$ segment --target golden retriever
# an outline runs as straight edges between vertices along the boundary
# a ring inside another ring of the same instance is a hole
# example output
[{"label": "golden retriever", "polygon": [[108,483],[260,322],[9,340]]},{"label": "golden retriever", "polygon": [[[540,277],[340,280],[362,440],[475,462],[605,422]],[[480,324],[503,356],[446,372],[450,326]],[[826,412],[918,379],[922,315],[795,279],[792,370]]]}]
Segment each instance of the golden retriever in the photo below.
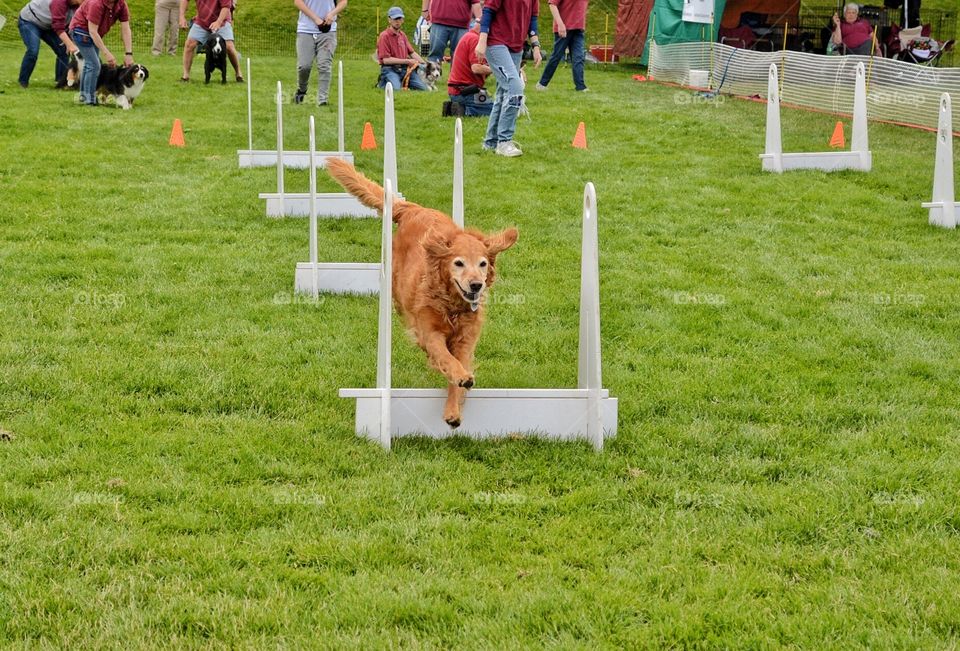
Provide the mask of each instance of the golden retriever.
[{"label": "golden retriever", "polygon": [[[497,255],[512,246],[518,239],[518,230],[513,227],[489,236],[472,229],[462,230],[445,213],[398,199],[393,203],[393,220],[398,226],[393,238],[392,284],[395,307],[419,345],[426,353],[432,366],[445,376],[448,382],[448,395],[443,415],[444,421],[454,429],[461,424],[461,409],[468,389],[474,385],[473,357],[484,319],[484,296],[496,279],[495,264]],[[337,158],[326,158],[328,174],[365,205],[382,212],[384,205],[384,188],[356,171],[352,165]]]}]

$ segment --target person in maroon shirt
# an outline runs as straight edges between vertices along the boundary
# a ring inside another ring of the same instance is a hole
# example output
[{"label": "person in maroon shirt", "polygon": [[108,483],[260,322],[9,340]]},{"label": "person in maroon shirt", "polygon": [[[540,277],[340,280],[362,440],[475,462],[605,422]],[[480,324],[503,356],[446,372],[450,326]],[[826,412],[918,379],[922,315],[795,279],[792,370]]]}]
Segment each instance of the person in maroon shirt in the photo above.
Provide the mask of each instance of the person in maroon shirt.
[{"label": "person in maroon shirt", "polygon": [[68,84],[68,71],[69,55],[77,52],[77,48],[67,33],[68,21],[76,8],[83,0],[32,0],[23,7],[18,17],[18,28],[26,49],[21,64],[18,81],[21,87],[27,88],[38,58],[40,42],[45,42],[56,55],[55,78],[58,89]]},{"label": "person in maroon shirt", "polygon": [[235,0],[196,0],[197,14],[189,24],[185,16],[191,0],[180,0],[179,22],[181,29],[189,29],[184,48],[182,82],[189,82],[192,64],[198,44],[204,44],[213,33],[219,34],[226,43],[227,55],[235,71],[236,81],[242,83],[244,80],[241,73],[239,59],[235,45],[235,38],[232,26],[232,11]]},{"label": "person in maroon shirt", "polygon": [[454,53],[448,80],[448,95],[451,101],[463,105],[465,117],[490,116],[492,105],[484,89],[486,77],[491,73],[490,67],[477,59],[475,48],[479,39],[479,22],[460,39],[460,41]]},{"label": "person in maroon shirt", "polygon": [[859,18],[859,6],[854,3],[847,3],[844,8],[844,18],[842,22],[836,13],[832,17],[834,28],[831,40],[835,46],[845,45],[848,54],[870,55],[874,50],[873,28],[868,21]]},{"label": "person in maroon shirt", "polygon": [[113,54],[105,45],[102,39],[116,22],[120,23],[121,39],[125,49],[123,62],[125,66],[133,65],[132,34],[130,26],[130,15],[125,0],[85,0],[74,15],[70,23],[71,36],[79,51],[78,57],[82,59],[83,65],[80,78],[80,95],[81,103],[92,106],[97,104],[96,95],[96,88],[101,66],[100,55],[102,51],[107,65],[112,68],[117,66],[117,60]]},{"label": "person in maroon shirt", "polygon": [[480,35],[475,50],[478,60],[487,62],[497,82],[497,89],[482,148],[506,157],[516,157],[522,155],[522,151],[513,139],[518,115],[523,102],[524,84],[519,72],[523,46],[529,35],[535,66],[539,66],[542,58],[537,29],[538,0],[486,0],[482,14]]},{"label": "person in maroon shirt", "polygon": [[585,41],[585,28],[587,8],[589,0],[549,0],[549,6],[554,22],[554,48],[535,90],[545,90],[568,49],[570,53],[572,74],[576,91],[588,91],[584,79]]},{"label": "person in maroon shirt", "polygon": [[422,0],[422,13],[431,24],[430,29],[430,49],[427,59],[438,63],[442,62],[446,47],[449,42],[451,61],[459,42],[467,32],[472,19],[479,21],[481,14],[481,0]]},{"label": "person in maroon shirt", "polygon": [[[381,71],[378,83],[378,88],[384,88],[387,83],[391,84],[395,90],[400,90],[410,67],[417,64],[426,64],[425,60],[417,53],[403,31],[404,14],[401,8],[395,6],[388,9],[387,14],[389,25],[378,37],[377,46],[377,59],[381,66]],[[408,87],[412,90],[428,90],[427,84],[417,71],[409,71]]]}]

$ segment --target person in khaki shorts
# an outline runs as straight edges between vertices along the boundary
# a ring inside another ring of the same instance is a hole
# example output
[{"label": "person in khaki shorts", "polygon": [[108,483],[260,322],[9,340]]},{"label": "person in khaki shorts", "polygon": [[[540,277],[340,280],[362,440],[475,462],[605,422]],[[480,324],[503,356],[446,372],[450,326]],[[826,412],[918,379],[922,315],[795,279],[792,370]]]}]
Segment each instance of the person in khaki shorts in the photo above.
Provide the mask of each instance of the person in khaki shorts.
[{"label": "person in khaki shorts", "polygon": [[171,55],[176,55],[179,33],[178,28],[179,0],[156,0],[155,7],[154,36],[152,47],[152,55],[157,56],[163,55],[164,36],[166,31],[167,41],[166,52]]}]

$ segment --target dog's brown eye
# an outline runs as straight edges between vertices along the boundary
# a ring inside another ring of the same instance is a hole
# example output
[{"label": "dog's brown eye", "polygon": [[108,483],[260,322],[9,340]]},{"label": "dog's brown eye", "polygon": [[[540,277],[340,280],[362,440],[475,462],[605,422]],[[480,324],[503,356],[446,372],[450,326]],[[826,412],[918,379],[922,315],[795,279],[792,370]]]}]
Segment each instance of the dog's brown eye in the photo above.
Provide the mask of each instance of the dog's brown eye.
[{"label": "dog's brown eye", "polygon": [[487,266],[487,262],[484,260],[485,261],[481,261],[479,265],[482,269],[483,268]]},{"label": "dog's brown eye", "polygon": [[461,268],[465,266],[463,261],[461,260],[456,260],[454,263],[455,266]]}]

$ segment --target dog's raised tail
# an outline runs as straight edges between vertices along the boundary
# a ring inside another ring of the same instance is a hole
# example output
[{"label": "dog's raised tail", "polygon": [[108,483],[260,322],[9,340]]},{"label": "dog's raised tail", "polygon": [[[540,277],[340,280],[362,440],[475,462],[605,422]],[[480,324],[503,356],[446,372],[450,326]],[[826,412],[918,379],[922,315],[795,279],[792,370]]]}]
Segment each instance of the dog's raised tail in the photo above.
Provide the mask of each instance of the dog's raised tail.
[{"label": "dog's raised tail", "polygon": [[[380,185],[370,180],[355,169],[353,165],[339,158],[329,156],[326,160],[326,168],[331,177],[339,183],[345,190],[359,199],[361,203],[382,213],[384,205],[384,190]],[[395,197],[395,205],[402,203]],[[395,212],[393,221],[397,221],[398,216]]]}]

